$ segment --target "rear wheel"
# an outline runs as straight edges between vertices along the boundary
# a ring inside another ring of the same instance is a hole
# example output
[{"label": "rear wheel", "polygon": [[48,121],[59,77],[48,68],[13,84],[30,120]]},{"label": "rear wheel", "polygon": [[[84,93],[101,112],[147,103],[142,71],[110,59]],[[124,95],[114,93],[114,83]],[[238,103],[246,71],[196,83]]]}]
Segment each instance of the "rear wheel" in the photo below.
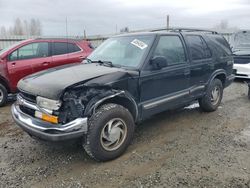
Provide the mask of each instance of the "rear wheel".
[{"label": "rear wheel", "polygon": [[89,121],[89,128],[86,139],[84,144],[84,148],[88,155],[96,160],[101,161],[106,161],[114,159],[118,157],[125,152],[132,139],[134,131],[134,122],[133,118],[131,114],[127,109],[120,105],[109,103],[111,104],[106,104],[102,106],[97,110],[95,114],[93,114]]},{"label": "rear wheel", "polygon": [[7,89],[5,88],[6,87],[1,84],[0,85],[0,107],[4,106],[6,104],[8,95]]},{"label": "rear wheel", "polygon": [[208,87],[206,94],[200,99],[199,100],[199,104],[202,110],[206,111],[207,112],[211,112],[216,110],[220,104],[222,99],[223,93],[223,86],[221,80],[217,79],[214,79],[210,84]]}]

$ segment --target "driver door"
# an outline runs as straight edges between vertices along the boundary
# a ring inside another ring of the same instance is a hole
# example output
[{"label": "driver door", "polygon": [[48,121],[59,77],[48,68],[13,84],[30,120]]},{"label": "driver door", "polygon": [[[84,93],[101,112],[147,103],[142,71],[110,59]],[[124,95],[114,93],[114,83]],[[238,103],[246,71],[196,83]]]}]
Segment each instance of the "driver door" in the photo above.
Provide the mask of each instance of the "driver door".
[{"label": "driver door", "polygon": [[188,61],[187,62],[186,52],[182,38],[178,35],[164,35],[159,37],[158,42],[153,52],[151,58],[158,56],[162,56],[166,58],[167,62],[167,66],[160,69],[156,69],[151,65],[150,60],[144,69],[141,73],[140,80],[140,93],[142,112],[142,118],[144,119],[149,116],[171,108],[176,107],[184,102],[189,100],[189,89],[190,69]]},{"label": "driver door", "polygon": [[16,86],[19,80],[32,73],[47,69],[50,67],[51,59],[51,57],[49,57],[49,47],[47,42],[34,42],[36,43],[31,43],[23,46],[12,52],[8,57],[8,63],[7,63],[10,80],[13,86]]}]

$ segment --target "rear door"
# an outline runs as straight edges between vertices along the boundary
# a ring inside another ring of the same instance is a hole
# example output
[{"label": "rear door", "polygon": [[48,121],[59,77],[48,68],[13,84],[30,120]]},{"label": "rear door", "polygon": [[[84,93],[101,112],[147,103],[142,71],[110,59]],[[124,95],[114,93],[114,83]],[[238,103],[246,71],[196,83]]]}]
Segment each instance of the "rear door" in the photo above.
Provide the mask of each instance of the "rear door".
[{"label": "rear door", "polygon": [[53,42],[52,45],[52,57],[53,67],[62,65],[67,64],[69,63],[68,56],[68,47],[66,42]]},{"label": "rear door", "polygon": [[212,59],[212,55],[211,51],[203,38],[199,35],[186,35],[186,39],[190,56],[191,60],[190,69],[190,92],[193,97],[202,94],[202,91],[205,91],[205,85],[209,78],[209,77],[214,69],[214,65]]},{"label": "rear door", "polygon": [[65,42],[53,42],[52,45],[52,54],[53,66],[58,66],[73,63],[77,63],[81,62],[84,57],[82,57],[82,49],[73,43]]},{"label": "rear door", "polygon": [[157,44],[151,56],[151,59],[157,56],[163,56],[167,59],[168,66],[163,68],[159,70],[155,70],[150,64],[150,61],[148,62],[146,67],[141,71],[140,80],[140,90],[142,111],[142,115],[143,119],[153,114],[158,113],[167,109],[175,107],[189,100],[189,78],[190,74],[189,65],[186,54],[185,46],[181,36],[177,35],[164,35],[159,37]]},{"label": "rear door", "polygon": [[82,62],[83,59],[87,57],[87,56],[82,48],[80,47],[75,43],[68,43],[68,58],[71,63],[78,62]]},{"label": "rear door", "polygon": [[18,81],[24,77],[38,71],[43,70],[49,68],[49,66],[51,62],[51,58],[49,54],[49,47],[48,42],[35,42],[23,46],[10,53],[8,56],[8,60],[7,65],[10,78],[12,85],[16,86]]}]

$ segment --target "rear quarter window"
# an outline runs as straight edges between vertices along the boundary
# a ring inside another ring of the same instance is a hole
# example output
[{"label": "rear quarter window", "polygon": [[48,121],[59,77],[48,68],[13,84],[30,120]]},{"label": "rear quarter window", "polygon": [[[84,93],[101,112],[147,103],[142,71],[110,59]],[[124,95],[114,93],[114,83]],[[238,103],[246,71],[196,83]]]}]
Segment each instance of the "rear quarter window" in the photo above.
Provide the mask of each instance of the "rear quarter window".
[{"label": "rear quarter window", "polygon": [[200,60],[210,58],[212,55],[210,50],[207,44],[203,38],[201,36],[197,35],[189,35],[188,37],[187,35],[187,40],[190,51],[191,56],[192,60]]},{"label": "rear quarter window", "polygon": [[64,42],[54,42],[53,45],[53,55],[61,55],[71,53],[77,52],[82,50],[76,45],[76,44]]},{"label": "rear quarter window", "polygon": [[71,53],[81,51],[81,50],[77,45],[72,43],[68,43],[68,53]]},{"label": "rear quarter window", "polygon": [[209,38],[210,42],[211,41],[210,45],[212,46],[212,50],[219,56],[228,56],[232,54],[232,52],[230,46],[224,37],[217,35],[210,35]]}]

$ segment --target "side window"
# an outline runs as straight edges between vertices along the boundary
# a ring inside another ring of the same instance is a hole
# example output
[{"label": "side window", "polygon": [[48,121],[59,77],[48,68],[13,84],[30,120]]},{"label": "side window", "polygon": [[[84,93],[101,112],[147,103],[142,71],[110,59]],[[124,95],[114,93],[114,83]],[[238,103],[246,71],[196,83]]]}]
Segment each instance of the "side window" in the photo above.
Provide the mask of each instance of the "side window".
[{"label": "side window", "polygon": [[168,65],[171,65],[180,63],[184,63],[186,62],[186,58],[184,48],[182,43],[179,37],[177,36],[161,36],[154,53],[153,56],[163,56],[167,59]]},{"label": "side window", "polygon": [[204,52],[205,54],[205,58],[211,58],[212,56],[212,54],[207,44],[203,38],[201,38],[203,45]]},{"label": "side window", "polygon": [[9,55],[9,60],[12,61],[19,60],[30,59],[44,57],[48,57],[49,55],[48,43],[46,42],[40,42],[38,43],[32,43],[19,48],[19,49],[16,50]]},{"label": "side window", "polygon": [[9,59],[10,61],[14,61],[18,60],[18,50],[16,50],[9,55]]},{"label": "side window", "polygon": [[212,35],[211,37],[210,35],[210,40],[212,41],[211,46],[212,44],[213,51],[215,51],[217,55],[222,56],[227,56],[232,54],[232,52],[230,48],[230,46],[224,37],[216,35]]},{"label": "side window", "polygon": [[188,36],[187,35],[187,39],[190,49],[192,60],[199,60],[209,58],[211,57],[211,52],[203,38],[202,38],[199,36],[192,35]]},{"label": "side window", "polygon": [[81,50],[76,44],[68,43],[68,53],[71,53],[81,51]]},{"label": "side window", "polygon": [[67,54],[68,50],[68,46],[67,43],[63,42],[55,42],[53,46],[54,47],[53,50],[53,55],[58,55]]},{"label": "side window", "polygon": [[53,55],[60,55],[64,54],[71,53],[79,51],[81,51],[81,49],[76,45],[71,43],[61,42],[54,42],[53,49]]}]

